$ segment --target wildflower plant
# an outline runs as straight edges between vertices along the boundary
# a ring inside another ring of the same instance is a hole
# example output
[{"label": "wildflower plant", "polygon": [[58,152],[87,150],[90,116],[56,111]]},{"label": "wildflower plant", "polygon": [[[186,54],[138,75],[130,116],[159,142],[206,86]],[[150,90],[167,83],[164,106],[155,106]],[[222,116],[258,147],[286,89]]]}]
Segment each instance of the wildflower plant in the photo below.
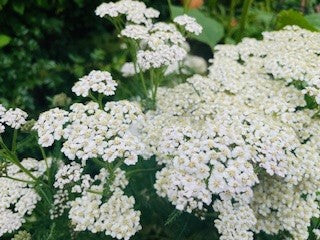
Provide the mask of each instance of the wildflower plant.
[{"label": "wildflower plant", "polygon": [[[186,37],[191,34],[199,35],[203,28],[197,23],[195,19],[186,15],[174,18],[174,23],[156,22],[153,20],[159,17],[159,12],[152,8],[147,8],[142,2],[127,0],[122,0],[117,2],[103,3],[96,10],[96,14],[101,17],[105,17],[111,21],[115,26],[120,38],[123,40],[130,52],[131,62],[126,63],[121,70],[124,76],[129,76],[136,75],[136,79],[141,82],[142,88],[142,98],[146,99],[145,103],[151,102],[147,108],[155,108],[157,91],[158,87],[163,81],[169,67],[181,70],[183,61],[187,55],[187,47]],[[145,81],[147,77],[150,81]]]},{"label": "wildflower plant", "polygon": [[[264,40],[245,39],[238,45],[217,46],[206,77],[206,63],[188,54],[186,38],[189,34],[199,34],[203,28],[194,19],[186,15],[177,16],[172,23],[154,22],[160,13],[138,1],[122,0],[102,4],[95,10],[98,16],[107,18],[114,23],[120,37],[127,46],[131,61],[124,64],[121,71],[125,77],[131,77],[142,85],[142,93],[134,99],[113,100],[120,83],[107,71],[94,70],[74,84],[72,90],[82,101],[73,103],[68,109],[56,107],[40,114],[38,121],[27,121],[27,113],[19,109],[7,109],[0,104],[0,236],[31,239],[36,235],[35,225],[50,222],[49,239],[80,239],[82,233],[100,237],[105,235],[117,239],[131,239],[144,227],[141,220],[145,213],[141,210],[139,200],[128,189],[137,172],[145,172],[150,169],[139,168],[141,162],[156,161],[154,189],[155,195],[146,195],[150,198],[164,199],[175,207],[177,212],[185,212],[203,220],[215,216],[211,224],[212,232],[216,228],[222,240],[252,240],[261,232],[272,235],[281,234],[285,237],[297,240],[308,239],[311,219],[319,216],[319,200],[317,196],[320,186],[320,164],[319,89],[320,35],[294,26],[275,32],[264,33]],[[37,149],[43,159],[39,161],[31,156],[23,157],[19,149],[19,135],[26,130],[38,144]],[[174,82],[168,86],[164,86],[164,79],[171,74],[193,74],[192,69],[199,72],[182,83]],[[60,233],[53,228],[59,224],[67,230]],[[319,235],[318,229],[313,229],[313,234]]]}]

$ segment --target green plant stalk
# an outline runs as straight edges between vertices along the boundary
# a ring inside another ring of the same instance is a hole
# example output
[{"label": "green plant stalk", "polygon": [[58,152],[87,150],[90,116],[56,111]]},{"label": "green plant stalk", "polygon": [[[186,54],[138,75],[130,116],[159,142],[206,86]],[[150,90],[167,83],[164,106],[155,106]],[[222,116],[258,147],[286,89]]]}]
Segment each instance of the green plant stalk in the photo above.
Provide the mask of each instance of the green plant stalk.
[{"label": "green plant stalk", "polygon": [[153,107],[155,110],[156,106],[157,91],[162,79],[160,72],[161,73],[162,73],[162,69],[151,69],[150,72],[150,76],[152,84],[152,97]]},{"label": "green plant stalk", "polygon": [[141,70],[140,68],[139,73],[140,78],[143,88],[144,92],[146,97],[148,98],[148,92],[145,82],[144,76],[142,71]]},{"label": "green plant stalk", "polygon": [[29,184],[33,184],[36,182],[30,181],[25,180],[12,177],[8,176],[0,176],[0,177],[10,179],[16,181],[25,183]]},{"label": "green plant stalk", "polygon": [[265,0],[266,10],[267,12],[271,12],[272,11],[271,7],[272,9],[271,5],[272,7],[271,0]]},{"label": "green plant stalk", "polygon": [[150,74],[150,79],[152,86],[152,99],[154,105],[155,103],[155,99],[156,101],[155,96],[155,89],[154,74],[154,70],[151,68],[149,72]]},{"label": "green plant stalk", "polygon": [[87,191],[86,189],[87,192],[100,195],[103,195],[103,192],[96,191],[88,189]]},{"label": "green plant stalk", "polygon": [[105,187],[103,192],[101,192],[88,189],[87,192],[90,192],[95,194],[99,194],[104,196],[109,197],[111,192],[110,190],[110,186],[113,182],[115,177],[115,170],[120,167],[123,163],[124,162],[124,158],[120,159],[112,168],[112,164],[102,161],[96,158],[94,158],[93,161],[99,166],[107,169],[109,173],[109,177],[106,184],[106,189]]},{"label": "green plant stalk", "polygon": [[227,37],[230,37],[232,28],[232,20],[234,19],[235,13],[235,9],[237,1],[238,0],[231,0],[230,7],[229,20],[227,28]]},{"label": "green plant stalk", "polygon": [[101,93],[99,93],[98,97],[97,101],[98,99],[99,108],[102,109],[103,109],[103,101],[104,95]]},{"label": "green plant stalk", "polygon": [[146,98],[148,98],[148,93],[143,73],[139,67],[137,63],[137,58],[136,54],[137,50],[137,44],[133,41],[128,41],[130,55],[131,55],[135,70],[135,73],[138,73],[138,75],[140,79],[143,89],[143,92]]},{"label": "green plant stalk", "polygon": [[189,7],[191,2],[191,0],[183,0],[184,13],[187,13],[189,11]]},{"label": "green plant stalk", "polygon": [[15,129],[14,130],[12,141],[12,152],[16,153],[14,152],[16,152],[16,147],[17,137],[18,131],[19,130]]},{"label": "green plant stalk", "polygon": [[117,35],[121,32],[121,27],[122,29],[121,23],[119,18],[116,18],[108,17],[109,20],[115,27]]},{"label": "green plant stalk", "polygon": [[173,20],[172,5],[173,7],[172,1],[171,0],[167,0],[169,8],[170,16],[171,20]]},{"label": "green plant stalk", "polygon": [[39,146],[41,153],[46,165],[46,170],[48,181],[50,180],[50,168],[49,166],[47,157],[45,151],[42,146],[39,145]]},{"label": "green plant stalk", "polygon": [[51,202],[47,195],[43,190],[40,185],[38,189],[39,189],[39,190],[43,195],[48,204],[51,205],[52,204],[52,200]]},{"label": "green plant stalk", "polygon": [[126,175],[127,177],[131,177],[133,173],[134,174],[139,173],[152,171],[156,171],[160,169],[161,168],[149,168],[145,169],[138,169],[132,170],[127,172]]},{"label": "green plant stalk", "polygon": [[92,94],[91,89],[88,96],[88,97],[95,102],[99,103],[98,102],[98,99]]},{"label": "green plant stalk", "polygon": [[240,26],[239,31],[237,36],[237,40],[238,42],[242,39],[247,22],[248,18],[249,11],[250,7],[253,2],[253,0],[244,0],[242,11],[240,22]]},{"label": "green plant stalk", "polygon": [[217,6],[218,0],[209,0],[208,3],[209,13],[212,17],[216,12],[217,14]]},{"label": "green plant stalk", "polygon": [[8,148],[3,141],[2,137],[0,135],[0,143],[1,147],[5,150],[8,157],[8,160],[12,163],[19,167],[21,171],[22,171],[26,174],[31,178],[36,181],[38,180],[33,174],[20,163],[15,153],[9,150]]}]

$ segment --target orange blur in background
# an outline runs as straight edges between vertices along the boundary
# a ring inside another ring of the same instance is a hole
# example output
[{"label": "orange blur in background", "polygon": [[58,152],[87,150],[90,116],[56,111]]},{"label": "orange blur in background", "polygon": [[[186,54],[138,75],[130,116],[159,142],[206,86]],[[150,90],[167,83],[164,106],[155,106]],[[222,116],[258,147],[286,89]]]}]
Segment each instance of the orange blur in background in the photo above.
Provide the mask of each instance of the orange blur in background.
[{"label": "orange blur in background", "polygon": [[205,0],[183,0],[181,1],[185,4],[189,4],[188,5],[187,7],[191,9],[195,9],[201,7],[203,5],[204,1]]}]

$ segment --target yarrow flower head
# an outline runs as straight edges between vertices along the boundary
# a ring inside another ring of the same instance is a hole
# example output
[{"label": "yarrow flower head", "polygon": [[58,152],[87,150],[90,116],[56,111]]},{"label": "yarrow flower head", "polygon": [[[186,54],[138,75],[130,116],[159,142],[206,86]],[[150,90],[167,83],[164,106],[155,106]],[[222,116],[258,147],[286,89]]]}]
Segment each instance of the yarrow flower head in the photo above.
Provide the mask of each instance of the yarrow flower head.
[{"label": "yarrow flower head", "polygon": [[117,86],[117,82],[113,80],[111,75],[109,72],[105,71],[93,70],[88,75],[81,78],[80,78],[78,82],[76,82],[72,89],[72,91],[76,93],[76,95],[85,97],[89,96],[90,92],[90,91],[95,92],[97,92],[105,95],[106,96],[110,96],[115,94],[115,91]]},{"label": "yarrow flower head", "polygon": [[[71,221],[75,231],[83,231],[87,230],[94,233],[101,232],[118,239],[128,239],[141,229],[140,220],[140,211],[134,210],[135,201],[133,197],[127,197],[122,190],[127,186],[128,182],[125,176],[125,172],[118,168],[113,173],[114,177],[111,178],[110,174],[106,169],[101,169],[99,173],[93,177],[84,173],[84,169],[78,164],[74,162],[69,165],[62,165],[55,176],[56,182],[55,187],[59,189],[54,197],[54,209],[50,212],[53,219],[61,215],[66,209],[70,209],[68,215]],[[102,194],[98,194],[107,188],[108,196],[106,197]]]},{"label": "yarrow flower head", "polygon": [[103,3],[99,6],[97,8],[95,12],[98,16],[102,17],[106,16],[114,18],[119,16],[121,15],[125,15],[127,20],[128,21],[137,24],[149,24],[152,18],[158,18],[160,13],[156,10],[152,8],[147,8],[145,4],[142,2],[130,0],[122,0],[117,2]]},{"label": "yarrow flower head", "polygon": [[163,66],[168,66],[176,62],[182,61],[185,57],[186,55],[186,51],[182,48],[176,45],[171,46],[171,47],[167,45],[159,45],[155,51],[149,50],[145,50],[147,51],[140,50],[137,55],[138,64],[142,70],[147,70],[151,68],[159,68]]},{"label": "yarrow flower head", "polygon": [[149,35],[149,29],[146,27],[142,25],[137,25],[129,24],[131,25],[127,25],[121,32],[121,36],[128,37],[126,38],[131,38],[137,40],[141,40],[148,39]]},{"label": "yarrow flower head", "polygon": [[53,144],[55,140],[60,140],[63,134],[63,128],[64,124],[68,121],[68,112],[64,110],[62,110],[58,108],[55,108],[43,113],[42,113],[33,128],[34,130],[38,131],[39,139],[39,144],[44,147],[48,147],[52,145]]},{"label": "yarrow flower head", "polygon": [[16,129],[20,129],[22,125],[23,125],[26,123],[26,119],[28,116],[28,114],[22,110],[18,108],[15,109],[11,108],[7,110],[0,104],[0,133],[4,132],[5,128],[4,124],[11,127],[12,128]]},{"label": "yarrow flower head", "polygon": [[187,32],[192,33],[196,35],[200,35],[203,29],[201,25],[196,22],[196,19],[185,14],[183,15],[182,15],[175,17],[173,21],[179,25],[183,27],[184,27]]},{"label": "yarrow flower head", "polygon": [[[24,217],[30,215],[35,208],[37,203],[41,198],[36,191],[26,182],[32,180],[26,173],[20,171],[19,167],[15,165],[8,165],[6,171],[5,175],[0,174],[0,236],[2,236],[6,233],[11,233],[20,228],[25,221]],[[46,170],[46,164],[44,160],[40,161],[30,158],[26,158],[21,161],[21,165],[28,170],[35,176],[38,177],[42,175]],[[24,180],[22,181],[17,181],[7,178],[7,176],[14,178]],[[46,161],[50,164],[52,162]]]}]

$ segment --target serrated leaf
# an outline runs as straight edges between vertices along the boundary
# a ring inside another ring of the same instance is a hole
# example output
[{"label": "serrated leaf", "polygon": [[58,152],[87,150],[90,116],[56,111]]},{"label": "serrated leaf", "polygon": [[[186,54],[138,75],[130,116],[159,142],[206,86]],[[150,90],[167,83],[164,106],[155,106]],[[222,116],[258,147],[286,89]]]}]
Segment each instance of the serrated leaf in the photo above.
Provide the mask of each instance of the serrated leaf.
[{"label": "serrated leaf", "polygon": [[5,35],[0,35],[0,48],[2,48],[10,43],[11,39],[9,36]]},{"label": "serrated leaf", "polygon": [[[196,9],[191,9],[193,10],[189,10],[186,14],[190,16],[195,18],[200,25],[202,25],[203,29],[202,33],[197,36],[192,34],[192,38],[207,44],[212,48],[221,40],[224,35],[224,30],[223,25],[216,21],[216,20],[205,15],[200,11]],[[184,10],[183,7],[173,6],[171,6],[171,10],[172,16],[173,18],[177,16],[182,15],[184,14]]]},{"label": "serrated leaf", "polygon": [[296,25],[302,28],[312,31],[318,31],[318,29],[309,22],[301,13],[294,10],[285,10],[283,11],[282,11],[278,14],[277,19],[276,25],[277,29],[281,29],[286,26],[289,25]]}]

